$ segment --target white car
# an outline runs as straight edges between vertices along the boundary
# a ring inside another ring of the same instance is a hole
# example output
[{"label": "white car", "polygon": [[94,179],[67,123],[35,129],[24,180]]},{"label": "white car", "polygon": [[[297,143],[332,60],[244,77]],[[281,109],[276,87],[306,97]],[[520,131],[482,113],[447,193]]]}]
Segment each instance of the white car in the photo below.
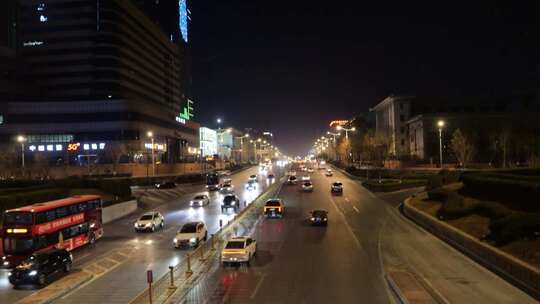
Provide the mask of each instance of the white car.
[{"label": "white car", "polygon": [[218,190],[222,193],[232,193],[234,192],[233,188],[234,188],[232,184],[226,183],[228,184],[223,183],[225,184],[222,184],[220,190]]},{"label": "white car", "polygon": [[342,193],[343,191],[343,186],[341,182],[335,181],[331,186],[331,192],[334,193]]},{"label": "white car", "polygon": [[150,231],[154,232],[157,227],[162,228],[164,227],[164,217],[158,212],[149,212],[144,214],[135,222],[134,227],[134,228],[136,232],[143,231]]},{"label": "white car", "polygon": [[297,184],[297,180],[298,181],[296,177],[297,176],[289,176],[288,181],[287,179],[287,184],[292,185],[293,185]]},{"label": "white car", "polygon": [[255,256],[257,248],[257,244],[255,240],[249,237],[244,236],[242,237],[235,237],[229,240],[228,241],[221,253],[221,261],[224,266],[228,263],[245,263],[249,265],[252,258]]},{"label": "white car", "polygon": [[328,169],[325,173],[325,175],[329,177],[333,176],[333,173],[331,169]]},{"label": "white car", "polygon": [[246,190],[256,190],[257,188],[257,183],[253,181],[249,181],[246,185],[246,187],[245,185]]},{"label": "white car", "polygon": [[312,192],[313,190],[313,184],[311,182],[307,181],[302,184],[302,190],[305,192]]},{"label": "white car", "polygon": [[309,175],[303,175],[302,177],[302,181],[305,182],[306,181],[310,181],[311,179]]},{"label": "white car", "polygon": [[197,247],[201,241],[206,241],[208,236],[207,228],[203,222],[190,222],[183,225],[178,231],[173,241],[175,248],[188,247]]},{"label": "white car", "polygon": [[253,181],[257,182],[258,180],[257,175],[251,175],[248,180],[249,181]]},{"label": "white car", "polygon": [[309,173],[313,173],[314,171],[314,169],[310,167],[311,168],[307,168],[307,172]]},{"label": "white car", "polygon": [[291,171],[287,172],[287,175],[290,176],[296,176],[296,171]]},{"label": "white car", "polygon": [[222,179],[222,184],[232,184],[232,179],[230,178],[226,178]]},{"label": "white car", "polygon": [[208,196],[203,194],[204,195],[196,195],[190,202],[190,206],[193,207],[201,207],[210,203],[210,200]]}]

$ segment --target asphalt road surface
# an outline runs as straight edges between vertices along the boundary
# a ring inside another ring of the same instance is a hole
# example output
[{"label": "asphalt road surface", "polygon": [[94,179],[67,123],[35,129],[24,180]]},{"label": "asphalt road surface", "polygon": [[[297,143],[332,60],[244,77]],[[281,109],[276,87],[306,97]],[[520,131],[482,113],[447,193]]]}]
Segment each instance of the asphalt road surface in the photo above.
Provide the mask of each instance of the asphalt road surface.
[{"label": "asphalt road surface", "polygon": [[[251,266],[230,267],[216,266],[214,274],[210,275],[186,296],[184,303],[390,303],[389,294],[382,273],[377,244],[378,235],[382,222],[381,208],[372,201],[373,197],[353,181],[339,176],[344,185],[344,195],[331,195],[330,184],[338,178],[325,176],[317,171],[310,175],[314,186],[314,193],[303,193],[300,185],[283,186],[280,196],[285,202],[285,215],[283,219],[262,219],[254,234],[258,244],[257,256]],[[329,222],[327,227],[313,227],[307,222],[309,210],[324,209],[329,211]]]},{"label": "asphalt road surface", "polygon": [[[339,172],[334,172],[334,177],[325,177],[320,170],[311,174],[314,189],[313,193],[302,193],[299,186],[284,186],[280,195],[286,206],[286,213],[283,219],[270,220],[262,219],[252,234],[258,244],[258,252],[250,266],[223,267],[217,258],[209,271],[182,299],[181,303],[389,303],[397,301],[388,287],[383,275],[383,269],[398,269],[413,272],[426,283],[431,285],[448,303],[538,303],[534,299],[406,219],[397,211],[398,202],[420,189],[414,189],[382,195],[375,195],[350,178]],[[306,221],[310,210],[319,208],[329,210],[329,223],[327,228],[309,226]],[[344,186],[344,195],[331,195],[330,184],[338,179]]]},{"label": "asphalt road surface", "polygon": [[[182,196],[157,207],[155,210],[161,212],[165,218],[165,228],[152,233],[134,233],[133,224],[143,211],[104,225],[105,235],[93,246],[87,246],[74,251],[75,268],[82,267],[88,263],[98,260],[112,250],[124,247],[130,248],[130,256],[118,266],[101,276],[96,277],[86,284],[71,292],[54,303],[127,303],[146,287],[146,270],[153,269],[156,280],[168,270],[168,265],[175,265],[180,262],[189,250],[182,250],[174,249],[172,242],[174,235],[182,224],[191,221],[202,221],[206,224],[210,235],[218,230],[220,218],[225,223],[233,218],[235,212],[230,208],[227,213],[222,213],[220,205],[222,195],[217,192],[210,192],[211,204],[202,208],[189,208],[189,200],[195,195],[206,191],[202,185],[200,191]],[[259,187],[255,190],[247,191],[244,187],[250,174],[258,173],[258,168],[254,167],[231,176],[233,185],[242,202],[252,200],[275,181],[271,179],[267,179],[264,174],[259,174]],[[0,303],[12,303],[36,291],[32,288],[14,289],[7,280],[7,271],[0,271]],[[278,179],[282,172],[275,165],[273,171]],[[159,191],[168,190],[156,190],[155,195],[160,195]]]}]

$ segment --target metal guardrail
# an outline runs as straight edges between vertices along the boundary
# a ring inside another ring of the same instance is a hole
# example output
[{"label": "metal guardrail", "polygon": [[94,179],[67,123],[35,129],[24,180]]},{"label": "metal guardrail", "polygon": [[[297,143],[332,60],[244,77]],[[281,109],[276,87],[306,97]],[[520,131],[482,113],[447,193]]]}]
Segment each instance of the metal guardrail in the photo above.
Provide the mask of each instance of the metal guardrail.
[{"label": "metal guardrail", "polygon": [[[283,184],[283,178],[281,178],[266,191],[260,194],[249,204],[242,209],[232,220],[228,222],[206,241],[202,243],[194,250],[186,255],[185,259],[175,266],[169,266],[169,272],[160,277],[157,281],[148,284],[150,285],[128,303],[131,304],[146,304],[163,303],[184,283],[188,281],[193,274],[195,269],[201,268],[206,260],[222,250],[226,240],[236,234],[236,228],[239,222],[248,221],[250,222],[248,226],[254,225],[260,216],[260,211],[256,206],[262,207],[264,202],[261,198],[279,193]],[[274,189],[271,188],[276,185]]]}]

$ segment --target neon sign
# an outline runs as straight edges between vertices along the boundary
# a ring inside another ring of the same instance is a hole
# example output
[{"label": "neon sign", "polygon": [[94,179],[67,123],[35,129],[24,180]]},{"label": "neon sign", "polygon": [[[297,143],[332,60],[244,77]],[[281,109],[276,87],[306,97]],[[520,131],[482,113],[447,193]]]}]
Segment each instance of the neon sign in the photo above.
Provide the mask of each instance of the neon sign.
[{"label": "neon sign", "polygon": [[188,40],[188,12],[187,7],[186,0],[179,0],[179,23],[180,31],[183,39],[187,44]]},{"label": "neon sign", "polygon": [[187,120],[189,120],[194,116],[193,111],[193,106],[192,108],[193,103],[194,102],[188,99],[187,102],[187,106],[183,108],[183,111],[175,118],[177,122],[184,124],[185,124]]},{"label": "neon sign", "polygon": [[348,124],[350,122],[347,120],[333,120],[335,121],[331,121],[329,125],[330,127],[341,126]]}]

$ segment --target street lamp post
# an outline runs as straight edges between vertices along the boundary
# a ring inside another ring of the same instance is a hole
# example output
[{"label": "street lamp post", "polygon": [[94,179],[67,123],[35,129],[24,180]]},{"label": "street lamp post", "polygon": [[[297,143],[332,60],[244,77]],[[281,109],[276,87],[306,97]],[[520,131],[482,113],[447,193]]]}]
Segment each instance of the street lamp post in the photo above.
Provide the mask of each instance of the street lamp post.
[{"label": "street lamp post", "polygon": [[26,139],[24,136],[20,135],[17,137],[17,141],[21,144],[21,161],[22,169],[26,168],[25,167],[25,152],[24,154],[25,148],[25,143]]},{"label": "street lamp post", "polygon": [[345,128],[342,126],[338,126],[335,128],[339,131],[344,130],[346,134],[345,138],[348,140],[348,132],[353,132],[357,129],[355,127],[349,128]]},{"label": "street lamp post", "polygon": [[222,120],[221,118],[217,118],[216,121],[218,126],[218,130],[222,129],[221,128],[221,124]]},{"label": "street lamp post", "polygon": [[440,154],[440,164],[441,170],[443,167],[443,161],[442,144],[442,130],[445,124],[446,123],[442,120],[440,120],[437,122],[439,134]]},{"label": "street lamp post", "polygon": [[152,175],[155,176],[155,164],[154,141],[153,132],[149,131],[148,133],[147,131],[147,135],[151,140],[151,147],[152,145],[151,151],[152,169]]},{"label": "street lamp post", "polygon": [[234,138],[240,139],[240,145],[241,143],[240,152],[240,162],[243,163],[243,155],[244,151],[243,140],[245,138],[249,138],[249,134],[247,133],[243,136],[236,137]]}]

